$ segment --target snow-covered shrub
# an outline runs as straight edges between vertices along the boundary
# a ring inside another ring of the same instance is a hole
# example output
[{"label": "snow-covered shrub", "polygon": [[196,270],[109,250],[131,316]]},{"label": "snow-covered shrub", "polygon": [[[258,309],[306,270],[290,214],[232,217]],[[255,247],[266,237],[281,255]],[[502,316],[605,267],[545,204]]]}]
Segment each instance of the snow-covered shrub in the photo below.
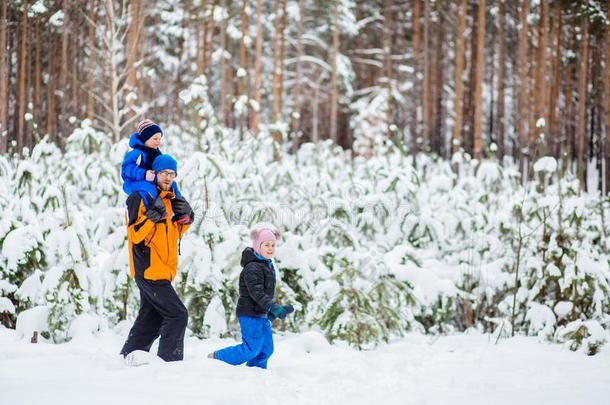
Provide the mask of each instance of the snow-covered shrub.
[{"label": "snow-covered shrub", "polygon": [[44,282],[50,281],[44,286],[47,290],[45,297],[49,308],[48,323],[51,338],[57,343],[66,341],[70,339],[69,330],[72,322],[77,316],[82,314],[89,310],[88,293],[81,285],[75,269],[58,267],[51,268]]},{"label": "snow-covered shrub", "polygon": [[380,319],[371,296],[369,294],[367,280],[360,270],[358,262],[354,263],[352,256],[355,251],[351,250],[334,257],[329,255],[326,260],[326,265],[332,269],[333,274],[331,290],[327,294],[328,304],[319,322],[328,337],[332,341],[338,339],[346,341],[358,348],[368,347],[384,338],[388,339],[388,334],[381,319]]},{"label": "snow-covered shrub", "polygon": [[43,236],[35,227],[26,225],[17,225],[8,214],[2,221],[3,233],[0,237],[1,252],[0,271],[0,315],[1,323],[8,327],[14,327],[17,313],[29,308],[38,301],[35,290],[30,293],[31,288],[26,287],[35,284],[36,277],[40,277],[40,270],[46,266],[43,244]]},{"label": "snow-covered shrub", "polygon": [[139,297],[135,283],[129,276],[128,272],[124,269],[118,270],[114,269],[106,274],[106,290],[104,294],[103,305],[103,310],[98,311],[106,316],[112,324],[116,324],[121,321],[127,319],[128,314],[136,314],[139,306],[137,301]]},{"label": "snow-covered shrub", "polygon": [[[328,142],[302,145],[294,154],[285,153],[276,161],[274,141],[262,125],[258,140],[218,126],[202,137],[200,128],[166,125],[163,151],[175,155],[179,162],[177,182],[195,211],[195,222],[180,243],[179,270],[174,284],[189,310],[189,330],[198,337],[236,335],[237,327],[235,309],[241,252],[249,243],[249,227],[260,221],[272,222],[286,235],[279,243],[275,261],[278,283],[276,300],[295,305],[295,313],[274,327],[296,332],[320,327],[331,340],[344,340],[358,347],[369,347],[413,329],[431,333],[458,331],[473,327],[503,336],[521,332],[554,341],[569,339],[558,333],[573,322],[595,322],[606,331],[610,326],[610,237],[610,201],[598,195],[582,192],[569,173],[555,170],[549,159],[540,164],[534,180],[522,186],[516,168],[486,160],[477,162],[462,154],[451,163],[419,154],[415,161],[389,142],[371,150],[369,158],[354,157]],[[105,318],[110,326],[135,317],[140,299],[136,288],[128,273],[124,200],[119,177],[121,160],[128,147],[125,139],[115,144],[83,122],[62,151],[42,140],[25,159],[0,157],[0,252],[0,316],[5,324],[13,327],[17,316],[31,306],[46,307],[48,333],[58,341],[68,339],[72,320]]]},{"label": "snow-covered shrub", "polygon": [[598,322],[593,320],[589,321],[576,320],[558,329],[555,337],[558,342],[563,343],[568,346],[570,350],[575,351],[580,349],[588,355],[595,355],[599,350],[608,340],[609,334]]},{"label": "snow-covered shrub", "polygon": [[275,261],[279,275],[276,291],[276,300],[281,303],[293,303],[296,311],[279,327],[286,326],[293,331],[298,331],[302,325],[312,322],[310,318],[315,311],[312,307],[315,303],[314,293],[316,285],[326,272],[317,268],[325,269],[319,259],[311,238],[290,234],[283,236],[278,248]]},{"label": "snow-covered shrub", "polygon": [[411,294],[411,286],[406,282],[396,277],[386,268],[382,256],[369,253],[359,253],[353,248],[346,248],[335,253],[327,253],[324,258],[325,265],[329,268],[332,275],[330,280],[320,283],[320,306],[322,313],[319,323],[330,340],[345,340],[359,349],[372,346],[393,336],[399,336],[411,327],[413,316],[410,311],[410,306],[414,304],[414,299]]},{"label": "snow-covered shrub", "polygon": [[[585,195],[581,192],[578,184],[568,172],[560,179],[555,172],[556,165],[544,157],[535,167],[539,173],[538,180],[520,196],[521,201],[513,201],[514,228],[512,232],[505,235],[511,242],[514,258],[505,269],[514,275],[506,297],[512,301],[505,311],[505,315],[510,315],[514,328],[530,333],[542,334],[551,340],[554,329],[575,321],[596,320],[608,325],[610,278],[608,270],[608,248],[602,243],[606,225],[603,221],[603,209],[599,209],[599,197]],[[534,308],[545,308],[544,323],[540,323],[540,317],[531,315]],[[554,184],[549,183],[552,176]]]}]

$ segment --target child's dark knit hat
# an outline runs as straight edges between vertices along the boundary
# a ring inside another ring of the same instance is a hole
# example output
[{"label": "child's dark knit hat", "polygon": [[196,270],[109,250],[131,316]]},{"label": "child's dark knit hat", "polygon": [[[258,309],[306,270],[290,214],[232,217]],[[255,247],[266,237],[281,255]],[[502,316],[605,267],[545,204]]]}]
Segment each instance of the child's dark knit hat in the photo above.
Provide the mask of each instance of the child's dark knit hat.
[{"label": "child's dark knit hat", "polygon": [[150,139],[154,135],[157,133],[161,133],[163,136],[163,131],[157,124],[152,121],[148,119],[143,119],[138,125],[138,133],[137,137],[140,142],[144,143]]}]

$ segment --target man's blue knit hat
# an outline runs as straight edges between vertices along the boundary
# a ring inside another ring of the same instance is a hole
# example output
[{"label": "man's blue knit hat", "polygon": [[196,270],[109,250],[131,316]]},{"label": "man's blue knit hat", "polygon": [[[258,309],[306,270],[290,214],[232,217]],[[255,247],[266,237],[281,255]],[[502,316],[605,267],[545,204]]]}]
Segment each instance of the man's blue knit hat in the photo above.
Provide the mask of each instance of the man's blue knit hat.
[{"label": "man's blue knit hat", "polygon": [[152,170],[156,173],[163,170],[172,170],[177,173],[177,162],[171,155],[167,154],[161,154],[154,159],[152,166]]}]

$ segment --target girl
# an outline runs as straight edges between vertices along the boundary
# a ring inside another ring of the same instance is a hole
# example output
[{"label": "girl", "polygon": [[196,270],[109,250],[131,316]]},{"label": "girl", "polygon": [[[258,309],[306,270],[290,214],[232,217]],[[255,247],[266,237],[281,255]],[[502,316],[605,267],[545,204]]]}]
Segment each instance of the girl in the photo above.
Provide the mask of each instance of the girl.
[{"label": "girl", "polygon": [[241,264],[243,268],[239,280],[239,297],[236,310],[241,329],[242,341],[240,345],[232,346],[210,353],[207,357],[217,359],[233,365],[238,365],[246,362],[246,366],[253,366],[265,369],[269,358],[273,352],[273,340],[270,320],[278,318],[283,319],[295,310],[291,304],[280,306],[273,301],[276,280],[272,260],[275,254],[276,241],[279,237],[279,232],[266,228],[258,230],[253,230],[251,234],[253,246],[245,249],[242,254]]}]

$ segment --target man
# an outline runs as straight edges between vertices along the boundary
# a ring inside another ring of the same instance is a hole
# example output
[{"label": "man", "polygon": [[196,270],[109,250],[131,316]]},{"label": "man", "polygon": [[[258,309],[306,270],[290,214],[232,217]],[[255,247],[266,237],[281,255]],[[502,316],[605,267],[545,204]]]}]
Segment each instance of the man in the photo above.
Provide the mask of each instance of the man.
[{"label": "man", "polygon": [[138,365],[147,363],[150,358],[148,351],[156,338],[160,336],[158,356],[165,361],[177,361],[183,359],[184,336],[188,318],[187,310],[171,284],[176,275],[178,260],[178,242],[193,221],[194,213],[187,201],[182,197],[176,197],[172,191],[172,184],[177,174],[177,161],[169,155],[160,155],[153,161],[152,168],[155,173],[158,196],[154,199],[150,196],[146,209],[141,193],[133,192],[127,199],[128,244],[130,263],[130,271],[140,291],[141,301],[139,313],[121,351],[128,365]]}]

